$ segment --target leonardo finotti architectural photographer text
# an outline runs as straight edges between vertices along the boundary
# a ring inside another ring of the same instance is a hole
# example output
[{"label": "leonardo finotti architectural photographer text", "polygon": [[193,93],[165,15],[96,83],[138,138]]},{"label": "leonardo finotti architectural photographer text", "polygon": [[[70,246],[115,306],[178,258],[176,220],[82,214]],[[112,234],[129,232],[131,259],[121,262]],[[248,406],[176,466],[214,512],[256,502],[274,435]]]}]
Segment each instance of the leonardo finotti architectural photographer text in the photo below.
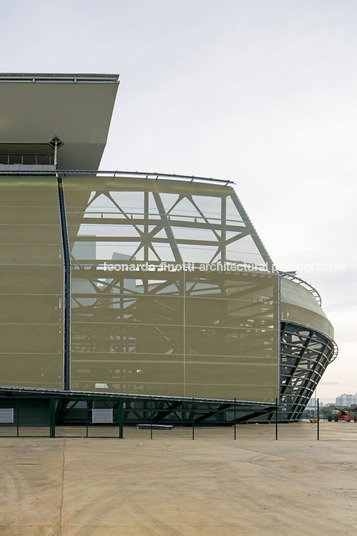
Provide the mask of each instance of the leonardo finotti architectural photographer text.
[{"label": "leonardo finotti architectural photographer text", "polygon": [[99,265],[96,269],[107,271],[136,271],[169,272],[192,271],[198,270],[204,272],[248,272],[254,272],[258,271],[263,272],[269,272],[268,268],[266,264],[250,264],[246,263],[238,264],[225,262],[211,263],[195,263],[191,262],[183,263],[173,263],[163,262],[159,264],[154,264],[149,262],[139,263],[116,263],[116,264],[104,262],[103,265]]},{"label": "leonardo finotti architectural photographer text", "polygon": [[[228,262],[206,263],[195,263],[191,262],[175,263],[164,262],[157,264],[149,262],[135,263],[128,263],[124,262],[118,263],[107,263],[106,261],[102,264],[97,266],[97,270],[121,272],[125,271],[136,272],[140,271],[155,272],[171,272],[190,271],[213,272],[270,272],[267,263],[256,264],[252,263],[232,263]],[[302,272],[306,273],[317,272],[339,272],[347,270],[347,264],[321,263],[323,264],[302,264],[296,265],[280,266],[279,270],[273,265],[273,272]]]}]

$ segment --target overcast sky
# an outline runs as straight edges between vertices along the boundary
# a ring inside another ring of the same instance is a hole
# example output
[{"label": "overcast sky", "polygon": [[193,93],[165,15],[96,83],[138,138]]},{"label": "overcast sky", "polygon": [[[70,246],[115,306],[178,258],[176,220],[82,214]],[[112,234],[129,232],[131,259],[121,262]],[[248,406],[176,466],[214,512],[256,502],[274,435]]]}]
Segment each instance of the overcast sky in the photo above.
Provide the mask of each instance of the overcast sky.
[{"label": "overcast sky", "polygon": [[298,269],[298,274],[316,287],[322,296],[324,309],[335,327],[335,337],[340,349],[339,358],[328,369],[318,389],[318,396],[325,399],[344,393],[357,393],[357,256],[356,252],[357,96],[357,0],[101,0],[63,0],[59,3],[39,0],[0,0],[1,12],[0,52],[2,72],[76,72],[119,73],[121,81],[102,169],[138,170],[187,174],[235,180],[238,194],[277,267],[288,270]]}]

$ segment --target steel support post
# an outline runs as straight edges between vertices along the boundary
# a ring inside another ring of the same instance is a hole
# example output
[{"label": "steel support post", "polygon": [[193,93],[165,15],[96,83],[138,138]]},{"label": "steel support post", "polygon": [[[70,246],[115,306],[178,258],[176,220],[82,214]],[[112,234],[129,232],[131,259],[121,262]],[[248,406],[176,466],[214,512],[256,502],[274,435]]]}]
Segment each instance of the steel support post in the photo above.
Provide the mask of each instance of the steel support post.
[{"label": "steel support post", "polygon": [[64,337],[63,341],[64,345],[64,363],[63,368],[64,390],[70,390],[70,362],[71,340],[71,267],[70,252],[65,202],[62,178],[57,175],[58,193],[62,240],[64,271]]},{"label": "steel support post", "polygon": [[88,438],[89,434],[89,402],[87,399],[86,404],[86,438]]},{"label": "steel support post", "polygon": [[153,418],[152,401],[152,397],[150,400],[150,438],[152,441],[153,437],[153,427],[152,429],[153,423]]},{"label": "steel support post", "polygon": [[56,407],[55,402],[55,398],[51,397],[50,400],[50,436],[51,438],[55,438],[55,422],[56,418],[55,413]]},{"label": "steel support post", "polygon": [[196,439],[195,438],[195,402],[193,397],[192,399],[192,440]]},{"label": "steel support post", "polygon": [[124,425],[124,403],[123,399],[120,398],[119,401],[119,439],[123,439],[124,437],[123,431]]},{"label": "steel support post", "polygon": [[221,200],[221,227],[222,225],[221,234],[221,241],[220,245],[221,249],[221,262],[224,264],[226,261],[227,256],[226,253],[226,241],[227,237],[226,228],[227,223],[226,210],[227,203],[226,202],[226,197],[222,197]]},{"label": "steel support post", "polygon": [[234,440],[236,440],[236,424],[237,426],[236,419],[236,398],[234,398]]},{"label": "steel support post", "polygon": [[19,437],[19,433],[20,417],[20,407],[19,398],[17,398],[16,401],[16,427],[17,433],[16,431],[17,437]]}]

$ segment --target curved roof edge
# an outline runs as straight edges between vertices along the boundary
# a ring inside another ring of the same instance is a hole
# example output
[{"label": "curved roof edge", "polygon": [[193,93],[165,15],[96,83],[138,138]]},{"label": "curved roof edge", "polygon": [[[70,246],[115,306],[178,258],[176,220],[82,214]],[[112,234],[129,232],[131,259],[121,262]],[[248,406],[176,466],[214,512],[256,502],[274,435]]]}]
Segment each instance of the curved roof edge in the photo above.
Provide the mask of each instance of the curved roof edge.
[{"label": "curved roof edge", "polygon": [[315,287],[314,287],[309,283],[303,279],[297,276],[296,277],[296,272],[286,272],[278,271],[278,272],[280,276],[291,280],[304,287],[308,289],[315,298],[320,307],[322,306],[322,300],[321,296]]},{"label": "curved roof edge", "polygon": [[325,334],[332,339],[334,339],[334,333],[333,326],[309,289],[304,287],[296,281],[280,277],[281,286],[280,290],[281,302],[281,320],[290,321],[305,325],[318,330]]},{"label": "curved roof edge", "polygon": [[[181,181],[185,181],[191,183],[203,182],[227,186],[235,184],[233,180],[212,178],[190,175],[180,175],[167,173],[163,173],[140,171],[101,170],[95,169],[97,170],[82,169],[84,170],[61,169],[60,172],[62,176],[71,175],[85,176],[92,175],[98,177],[126,178],[131,177],[135,179],[154,180],[160,180],[167,179]],[[47,169],[43,170],[39,169],[20,169],[12,170],[10,166],[5,167],[0,164],[0,175],[22,175],[26,176],[37,175],[55,175],[58,170]]]}]

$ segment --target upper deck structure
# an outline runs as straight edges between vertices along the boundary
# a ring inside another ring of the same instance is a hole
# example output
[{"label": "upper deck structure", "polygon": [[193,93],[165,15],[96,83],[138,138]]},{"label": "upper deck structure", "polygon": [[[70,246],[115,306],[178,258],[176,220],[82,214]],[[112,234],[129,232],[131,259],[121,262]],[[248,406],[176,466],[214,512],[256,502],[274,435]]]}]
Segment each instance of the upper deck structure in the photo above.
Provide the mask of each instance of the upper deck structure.
[{"label": "upper deck structure", "polygon": [[[0,171],[9,170],[14,170],[14,166],[33,165],[32,170],[45,170],[47,165],[54,166],[54,150],[55,140],[58,140],[58,154],[56,167],[60,170],[97,170],[105,147],[115,100],[119,83],[119,75],[75,74],[9,74],[0,74],[0,99],[1,105],[0,128]],[[18,166],[18,170],[24,169]]]}]

